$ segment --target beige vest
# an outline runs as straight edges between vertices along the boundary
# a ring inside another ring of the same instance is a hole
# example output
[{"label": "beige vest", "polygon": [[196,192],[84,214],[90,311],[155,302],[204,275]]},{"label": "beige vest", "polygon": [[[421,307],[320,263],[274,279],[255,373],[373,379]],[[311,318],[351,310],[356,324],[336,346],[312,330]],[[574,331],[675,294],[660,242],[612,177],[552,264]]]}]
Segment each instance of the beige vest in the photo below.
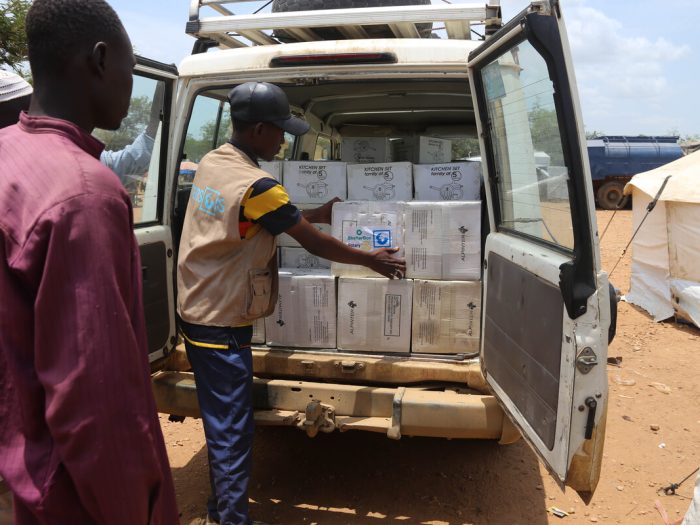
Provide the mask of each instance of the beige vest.
[{"label": "beige vest", "polygon": [[241,239],[239,231],[239,213],[242,199],[249,188],[255,181],[268,175],[254,164],[248,157],[228,142],[205,156],[198,166],[186,212],[179,250],[177,279],[178,291],[178,313],[184,321],[196,324],[229,327],[250,325],[256,319],[270,315],[274,309],[278,286],[276,247],[276,237],[262,228],[251,239]]}]

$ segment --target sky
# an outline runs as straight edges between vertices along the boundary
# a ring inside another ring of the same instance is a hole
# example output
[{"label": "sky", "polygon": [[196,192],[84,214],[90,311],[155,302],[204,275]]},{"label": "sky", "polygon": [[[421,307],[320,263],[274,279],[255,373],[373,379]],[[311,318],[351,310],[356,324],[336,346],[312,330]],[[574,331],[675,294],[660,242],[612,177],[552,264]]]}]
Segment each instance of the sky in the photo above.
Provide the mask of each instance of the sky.
[{"label": "sky", "polygon": [[[695,0],[560,0],[567,28],[586,131],[617,135],[652,135],[679,134],[683,137],[700,135],[700,101],[697,96],[700,86],[700,2]],[[120,16],[139,54],[159,61],[178,64],[191,50],[195,40],[184,32],[191,0],[109,0]],[[518,13],[527,3],[522,0],[501,0],[504,21]],[[237,13],[245,13],[262,6],[264,2],[245,2],[229,5]],[[469,3],[458,0],[450,0],[452,4]],[[432,0],[434,4],[444,2]]]}]

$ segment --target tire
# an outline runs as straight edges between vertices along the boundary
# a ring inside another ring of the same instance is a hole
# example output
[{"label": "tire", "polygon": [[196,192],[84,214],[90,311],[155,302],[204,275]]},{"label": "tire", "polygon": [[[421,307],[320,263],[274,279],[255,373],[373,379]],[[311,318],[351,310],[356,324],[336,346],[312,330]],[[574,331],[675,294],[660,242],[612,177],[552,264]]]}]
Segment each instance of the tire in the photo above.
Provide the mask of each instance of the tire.
[{"label": "tire", "polygon": [[624,183],[613,180],[602,185],[597,191],[596,195],[598,204],[602,209],[609,210],[624,209],[629,201],[629,196],[624,196]]},{"label": "tire", "polygon": [[[431,5],[431,0],[274,0],[272,6],[272,12],[284,12],[314,10],[372,7],[385,7],[419,5]],[[390,38],[394,36],[392,31],[386,26],[379,25],[363,26],[370,38]],[[323,40],[330,40],[345,39],[337,29],[330,27],[328,28],[315,28],[314,32]],[[417,28],[422,37],[429,37],[432,30],[432,24],[418,24]],[[290,35],[283,31],[275,31],[274,36],[284,42],[295,41]]]}]

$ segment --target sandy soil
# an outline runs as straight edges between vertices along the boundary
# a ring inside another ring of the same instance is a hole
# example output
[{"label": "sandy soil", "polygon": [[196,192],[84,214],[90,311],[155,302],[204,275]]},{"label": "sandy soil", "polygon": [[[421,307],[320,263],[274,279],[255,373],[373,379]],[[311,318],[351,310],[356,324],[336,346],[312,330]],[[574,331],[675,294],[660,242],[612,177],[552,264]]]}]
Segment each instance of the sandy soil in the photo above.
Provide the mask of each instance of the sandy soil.
[{"label": "sandy soil", "polygon": [[[392,441],[383,436],[363,433],[320,435],[313,439],[291,429],[261,428],[256,433],[253,476],[250,495],[254,518],[273,524],[371,524],[394,523],[436,525],[488,524],[603,523],[664,524],[654,502],[659,501],[673,521],[682,517],[688,506],[695,477],[687,481],[674,496],[658,495],[659,488],[684,478],[700,464],[700,383],[697,379],[700,354],[700,330],[670,322],[656,324],[642,311],[624,302],[619,305],[618,333],[608,355],[622,357],[621,367],[609,366],[610,398],[602,478],[591,504],[587,507],[572,490],[561,491],[523,440],[509,447],[483,441],[455,441],[415,438]],[[201,421],[188,419],[183,423],[172,423],[161,417],[184,525],[203,515],[209,486]],[[631,234],[631,211],[618,212],[602,243],[603,267],[611,269]],[[630,264],[628,255],[613,273],[612,282],[625,293],[629,285]],[[552,505],[571,513],[562,519],[547,512]],[[613,212],[600,211],[598,217],[601,232]],[[661,383],[671,390],[665,393],[650,384]]]}]

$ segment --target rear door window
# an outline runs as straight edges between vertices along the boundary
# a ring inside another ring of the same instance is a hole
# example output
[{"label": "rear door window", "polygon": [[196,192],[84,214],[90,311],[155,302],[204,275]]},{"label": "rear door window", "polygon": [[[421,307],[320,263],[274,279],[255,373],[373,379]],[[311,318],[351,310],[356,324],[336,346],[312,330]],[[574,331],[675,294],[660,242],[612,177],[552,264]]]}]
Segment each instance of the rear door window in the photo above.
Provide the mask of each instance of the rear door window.
[{"label": "rear door window", "polygon": [[526,41],[491,62],[480,71],[484,87],[491,135],[494,147],[494,161],[497,172],[498,208],[500,212],[497,223],[499,228],[535,237],[568,250],[574,250],[574,239],[568,185],[569,171],[564,158],[557,111],[554,102],[555,91],[545,59]]}]

